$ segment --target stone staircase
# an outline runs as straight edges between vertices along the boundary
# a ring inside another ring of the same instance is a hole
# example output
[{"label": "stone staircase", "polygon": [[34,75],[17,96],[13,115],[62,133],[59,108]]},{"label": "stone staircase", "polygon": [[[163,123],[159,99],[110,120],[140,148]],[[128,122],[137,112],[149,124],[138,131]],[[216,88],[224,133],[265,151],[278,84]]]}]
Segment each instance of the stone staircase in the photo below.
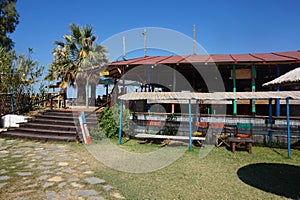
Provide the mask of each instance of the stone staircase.
[{"label": "stone staircase", "polygon": [[[19,127],[15,128],[9,128],[8,131],[0,133],[0,137],[21,138],[33,139],[45,141],[54,140],[59,141],[78,142],[82,142],[82,135],[81,130],[79,127],[79,123],[78,116],[77,112],[70,110],[66,111],[56,110],[50,110],[42,113],[36,114],[38,115],[33,116],[29,122],[19,124]],[[97,126],[97,115],[93,112],[87,119],[88,128]]]}]

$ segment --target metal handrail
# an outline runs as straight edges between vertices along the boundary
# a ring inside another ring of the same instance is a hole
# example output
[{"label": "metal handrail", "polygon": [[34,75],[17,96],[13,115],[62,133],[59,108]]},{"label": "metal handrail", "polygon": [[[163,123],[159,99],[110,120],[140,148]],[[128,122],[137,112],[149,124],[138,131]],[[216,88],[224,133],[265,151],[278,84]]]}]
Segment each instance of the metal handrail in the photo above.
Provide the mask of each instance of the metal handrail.
[{"label": "metal handrail", "polygon": [[86,117],[87,117],[93,114],[94,113],[95,113],[100,109],[104,107],[110,103],[112,101],[110,100],[106,102],[107,103],[102,104],[99,106],[94,110],[86,115]]}]

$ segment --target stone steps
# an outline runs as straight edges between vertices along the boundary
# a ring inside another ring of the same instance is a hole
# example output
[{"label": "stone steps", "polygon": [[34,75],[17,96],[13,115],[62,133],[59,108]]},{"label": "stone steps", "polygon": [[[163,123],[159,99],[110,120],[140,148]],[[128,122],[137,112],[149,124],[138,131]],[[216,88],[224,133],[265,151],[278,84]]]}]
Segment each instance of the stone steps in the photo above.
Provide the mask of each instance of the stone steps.
[{"label": "stone steps", "polygon": [[32,118],[29,122],[20,124],[20,127],[14,128],[9,128],[7,132],[2,132],[0,135],[1,137],[22,138],[33,139],[47,141],[52,140],[61,141],[76,142],[80,142],[76,126],[76,122],[79,120],[75,117],[73,117],[73,111],[63,111],[53,110],[51,111],[47,111],[41,114],[38,114],[32,117]]},{"label": "stone steps", "polygon": [[[0,133],[0,137],[21,138],[33,139],[47,141],[51,140],[55,140],[73,142],[82,142],[82,134],[79,125],[78,115],[77,111],[67,110],[69,111],[53,110],[49,110],[31,117],[31,120],[28,122],[19,124],[19,127],[15,128],[9,128],[8,131]],[[93,113],[89,115],[89,111],[84,114],[89,116],[86,117],[87,124],[89,129],[97,127],[98,123],[97,118],[97,114]]]},{"label": "stone steps", "polygon": [[78,142],[78,140],[75,136],[71,135],[56,135],[50,134],[52,135],[46,134],[40,134],[34,133],[20,132],[17,130],[13,130],[15,131],[9,131],[0,134],[1,137],[16,138],[21,138],[37,140],[48,141],[61,141],[74,142]]}]

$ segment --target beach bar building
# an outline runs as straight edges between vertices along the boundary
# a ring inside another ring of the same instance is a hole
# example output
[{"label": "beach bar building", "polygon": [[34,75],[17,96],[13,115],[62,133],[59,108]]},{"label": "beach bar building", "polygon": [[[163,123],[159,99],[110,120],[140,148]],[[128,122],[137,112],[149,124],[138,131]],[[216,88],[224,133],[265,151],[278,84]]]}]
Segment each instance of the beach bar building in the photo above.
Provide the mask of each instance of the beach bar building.
[{"label": "beach bar building", "polygon": [[[289,52],[263,53],[235,54],[190,55],[182,56],[149,56],[113,62],[108,65],[109,76],[113,77],[118,81],[119,89],[113,96],[123,95],[133,92],[137,97],[137,92],[155,92],[156,98],[136,98],[132,96],[129,103],[125,105],[134,113],[132,119],[140,123],[144,122],[144,126],[150,120],[164,121],[171,114],[178,114],[177,120],[187,125],[180,126],[191,134],[195,121],[211,122],[218,122],[223,121],[227,127],[234,126],[238,123],[252,123],[255,127],[254,141],[282,142],[290,145],[298,142],[300,129],[300,105],[298,93],[299,89],[299,84],[280,85],[266,84],[286,73],[300,67],[300,51],[291,51]],[[184,99],[165,99],[159,96],[159,92],[166,94],[163,92],[187,92],[203,94],[212,93],[213,98],[188,98],[189,101],[179,101]],[[133,91],[124,85],[125,80],[139,82],[141,86]],[[293,91],[297,91],[297,98],[292,98]],[[156,104],[159,109],[163,107],[162,111],[152,109]],[[119,100],[125,97],[120,96]],[[238,98],[239,94],[243,96]]]},{"label": "beach bar building", "polygon": [[[183,56],[148,56],[121,61],[113,62],[108,66],[109,75],[120,80],[118,85],[122,85],[122,77],[143,83],[140,91],[154,91],[151,86],[163,85],[166,91],[178,92],[182,91],[201,92],[227,92],[282,91],[299,90],[299,85],[277,86],[264,87],[263,84],[276,78],[300,66],[300,51],[292,51],[288,52],[264,53],[234,54],[191,55]],[[250,100],[242,100],[219,102],[218,104],[226,103],[226,111],[221,113],[230,116],[269,116],[269,111],[268,100],[259,100],[254,99]],[[275,100],[272,102],[273,108],[273,116],[278,117],[286,115],[285,101]],[[202,114],[222,114],[217,112],[219,106],[215,105],[213,109],[209,103],[202,102],[201,111]],[[291,106],[291,116],[299,116],[300,104],[295,100]],[[140,111],[147,111],[147,107]],[[184,86],[190,85],[190,89]],[[189,84],[182,84],[186,82],[187,80]],[[125,90],[119,92],[125,93]],[[172,107],[168,109],[171,112]],[[136,71],[133,73],[129,72]]]}]

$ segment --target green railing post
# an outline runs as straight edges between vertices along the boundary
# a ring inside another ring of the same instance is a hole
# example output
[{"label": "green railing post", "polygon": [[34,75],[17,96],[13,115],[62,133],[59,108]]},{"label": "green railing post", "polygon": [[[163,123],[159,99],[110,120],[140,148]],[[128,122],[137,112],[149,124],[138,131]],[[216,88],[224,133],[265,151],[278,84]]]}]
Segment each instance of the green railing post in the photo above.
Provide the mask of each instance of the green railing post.
[{"label": "green railing post", "polygon": [[[251,82],[252,92],[255,92],[256,89],[255,84],[256,73],[256,69],[254,65],[252,65],[251,70]],[[252,113],[254,116],[256,112],[255,99],[252,99]]]},{"label": "green railing post", "polygon": [[[237,66],[233,65],[232,73],[233,87],[233,92],[236,92],[236,67]],[[232,99],[233,111],[233,116],[236,116],[237,114],[237,101],[235,98],[233,101]]]}]

